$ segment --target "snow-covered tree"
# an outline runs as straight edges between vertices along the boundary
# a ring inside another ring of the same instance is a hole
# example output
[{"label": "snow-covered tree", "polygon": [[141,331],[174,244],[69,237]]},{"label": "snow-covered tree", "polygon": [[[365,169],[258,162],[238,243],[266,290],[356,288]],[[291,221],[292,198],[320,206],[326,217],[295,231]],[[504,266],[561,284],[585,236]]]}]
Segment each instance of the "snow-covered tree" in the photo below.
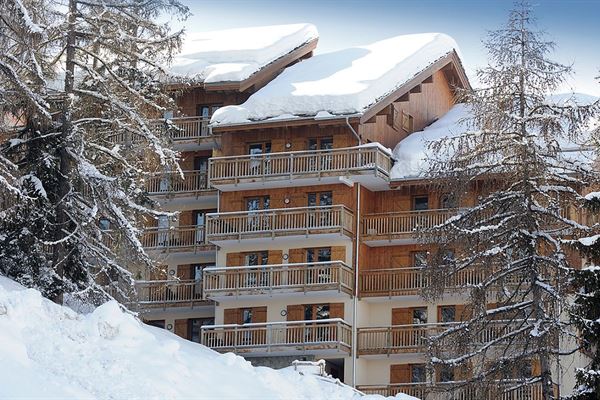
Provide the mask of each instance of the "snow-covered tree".
[{"label": "snow-covered tree", "polygon": [[541,383],[542,399],[555,399],[554,385],[558,383],[553,373],[561,355],[575,351],[560,345],[572,334],[563,312],[567,296],[569,275],[578,258],[563,245],[563,239],[571,239],[587,232],[588,228],[578,220],[578,207],[585,201],[579,193],[589,182],[591,172],[586,152],[574,151],[585,141],[581,134],[591,109],[571,103],[555,104],[546,100],[563,81],[571,69],[548,59],[555,45],[536,30],[530,6],[521,2],[511,11],[506,26],[490,33],[485,45],[489,54],[489,65],[477,72],[482,88],[463,93],[471,115],[465,121],[466,132],[431,143],[430,176],[442,192],[455,194],[460,199],[457,215],[436,227],[420,233],[423,243],[436,246],[425,271],[432,283],[426,295],[429,299],[444,296],[445,284],[474,269],[479,280],[465,288],[468,298],[461,322],[433,338],[430,346],[431,366],[437,370],[455,368],[456,385],[473,393],[474,398],[485,398],[490,394]]},{"label": "snow-covered tree", "polygon": [[[42,63],[53,73],[39,74],[40,86],[31,91],[45,101],[44,110],[53,116],[49,123],[40,124],[35,113],[22,109],[25,128],[5,148],[6,157],[18,166],[18,177],[34,199],[28,206],[8,210],[1,226],[0,272],[14,277],[21,282],[40,288],[45,295],[61,302],[64,293],[92,302],[101,301],[115,293],[122,297],[129,293],[133,280],[126,264],[152,265],[139,240],[142,219],[159,215],[145,194],[144,174],[154,163],[160,167],[177,169],[176,154],[165,146],[165,135],[160,135],[150,122],[174,106],[159,79],[165,74],[161,66],[168,63],[181,44],[181,32],[171,32],[169,24],[157,22],[162,15],[186,18],[189,10],[175,0],[114,0],[24,1],[15,0],[33,26],[38,26],[45,36],[42,42],[45,58]],[[136,137],[136,145],[126,149],[119,137]]]}]

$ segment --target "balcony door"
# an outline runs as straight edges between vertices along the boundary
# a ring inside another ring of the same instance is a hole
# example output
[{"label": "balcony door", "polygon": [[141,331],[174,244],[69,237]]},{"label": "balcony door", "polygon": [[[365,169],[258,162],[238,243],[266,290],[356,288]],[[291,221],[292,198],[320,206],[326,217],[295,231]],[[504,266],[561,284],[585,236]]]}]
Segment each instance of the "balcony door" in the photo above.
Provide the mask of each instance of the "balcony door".
[{"label": "balcony door", "polygon": [[261,231],[269,229],[269,223],[268,216],[260,213],[259,211],[264,210],[268,210],[270,207],[270,196],[259,196],[257,197],[246,198],[246,211],[248,212],[247,227],[248,231]]},{"label": "balcony door", "polygon": [[158,246],[168,246],[169,242],[169,231],[168,233],[169,225],[169,216],[159,216],[157,223],[158,234],[157,241]]},{"label": "balcony door", "polygon": [[[322,248],[312,248],[306,249],[306,263],[327,262],[331,262],[331,247],[324,247]],[[320,283],[327,283],[331,281],[330,266],[325,268],[313,269],[307,270],[306,282],[307,284]]]},{"label": "balcony door", "polygon": [[[321,150],[327,151],[333,149],[333,137],[322,137],[320,138],[310,138],[308,142],[308,150],[314,151]],[[317,157],[312,159],[312,162],[310,163],[310,167],[312,171],[325,170],[331,169],[332,165],[332,159],[331,155],[327,154],[323,154],[324,152],[319,152]]]},{"label": "balcony door", "polygon": [[194,186],[193,190],[200,189],[207,189],[207,176],[209,160],[209,157],[201,156],[203,157],[194,157],[193,163],[194,167],[194,171],[196,171]]},{"label": "balcony door", "polygon": [[210,118],[214,113],[222,105],[215,104],[211,104],[207,105],[206,104],[202,105],[197,105],[197,116],[200,116],[202,118],[200,124],[200,132],[201,136],[208,136],[208,126]]},{"label": "balcony door", "polygon": [[308,193],[308,202],[307,206],[312,209],[308,213],[309,219],[309,227],[327,227],[331,225],[332,216],[331,215],[331,208],[333,201],[332,191],[325,191],[327,192]]},{"label": "balcony door", "polygon": [[[245,278],[244,280],[247,287],[263,287],[268,285],[268,276],[265,268],[264,267],[260,269],[250,270],[245,273]],[[245,266],[266,266],[268,263],[268,251],[258,251],[258,252],[245,253]]]},{"label": "balcony door", "polygon": [[252,176],[258,176],[265,175],[270,173],[270,163],[268,159],[263,155],[271,153],[271,142],[260,142],[258,143],[252,143],[248,145],[248,153],[251,157],[250,158],[250,162],[248,174]]},{"label": "balcony door", "polygon": [[193,210],[193,221],[195,228],[195,244],[205,244],[205,227],[207,210]]}]

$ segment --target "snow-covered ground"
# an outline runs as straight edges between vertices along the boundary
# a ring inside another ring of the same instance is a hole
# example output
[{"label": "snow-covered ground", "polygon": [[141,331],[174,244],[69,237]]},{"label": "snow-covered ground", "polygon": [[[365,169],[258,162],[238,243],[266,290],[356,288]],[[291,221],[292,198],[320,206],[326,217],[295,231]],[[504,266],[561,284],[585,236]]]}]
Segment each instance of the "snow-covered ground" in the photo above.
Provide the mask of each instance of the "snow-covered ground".
[{"label": "snow-covered ground", "polygon": [[245,80],[265,66],[308,42],[318,38],[317,28],[311,24],[289,24],[282,25],[242,28],[206,32],[190,33],[186,35],[181,53],[174,61],[169,71],[175,76],[180,76],[208,83]]},{"label": "snow-covered ground", "polygon": [[[42,298],[39,292],[25,288],[0,275],[0,399],[216,399],[384,399],[380,396],[364,396],[330,378],[324,378],[308,373],[302,375],[290,368],[279,370],[252,366],[242,358],[233,354],[220,354],[200,345],[182,339],[164,330],[146,325],[131,315],[123,313],[115,302],[106,303],[89,314],[83,315]],[[407,396],[399,396],[395,399],[413,399]]]},{"label": "snow-covered ground", "polygon": [[263,120],[284,115],[299,116],[314,116],[324,112],[337,115],[361,113],[384,96],[392,92],[427,67],[453,50],[459,50],[456,41],[440,32],[399,36],[376,42],[366,46],[350,48],[314,56],[290,67],[268,84],[253,95],[241,106],[225,106],[216,111],[211,121],[216,124],[241,123],[251,120]]}]

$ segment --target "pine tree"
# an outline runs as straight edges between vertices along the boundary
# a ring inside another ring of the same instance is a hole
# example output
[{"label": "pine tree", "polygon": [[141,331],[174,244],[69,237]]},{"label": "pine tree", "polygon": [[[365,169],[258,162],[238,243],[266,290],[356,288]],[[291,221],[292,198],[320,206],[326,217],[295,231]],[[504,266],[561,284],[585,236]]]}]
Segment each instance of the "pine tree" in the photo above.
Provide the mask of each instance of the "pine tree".
[{"label": "pine tree", "polygon": [[[431,143],[430,176],[442,192],[456,194],[461,207],[456,216],[420,235],[424,244],[438,246],[424,270],[431,284],[425,296],[431,300],[443,296],[446,283],[475,269],[479,281],[466,288],[468,298],[461,322],[432,338],[429,350],[432,369],[452,368],[463,372],[456,386],[478,399],[540,383],[543,400],[555,398],[554,386],[558,383],[553,373],[562,356],[575,350],[561,346],[573,333],[564,317],[569,275],[575,262],[562,240],[571,239],[589,230],[577,220],[577,210],[584,200],[580,192],[590,182],[591,170],[585,153],[566,150],[582,142],[581,129],[589,116],[590,108],[571,104],[553,104],[546,99],[563,81],[571,69],[548,59],[555,44],[545,40],[542,33],[534,30],[534,21],[529,4],[521,3],[512,10],[505,26],[490,33],[485,45],[489,53],[490,65],[477,72],[482,88],[463,94],[472,116],[465,120],[467,132]],[[479,196],[476,200],[463,195],[474,192]]]},{"label": "pine tree", "polygon": [[[20,3],[33,22],[42,27],[46,38],[42,43],[48,56],[43,60],[51,72],[39,79],[44,83],[35,92],[46,101],[45,110],[53,115],[50,122],[40,123],[36,113],[24,112],[25,128],[20,131],[20,139],[6,148],[6,154],[18,167],[18,176],[36,197],[27,207],[9,210],[1,228],[5,239],[0,254],[0,271],[42,291],[47,296],[61,302],[65,293],[87,302],[101,302],[115,294],[122,298],[129,295],[134,280],[127,266],[136,263],[151,268],[152,262],[139,242],[140,226],[144,219],[165,215],[155,209],[145,193],[144,176],[153,167],[178,169],[176,154],[167,147],[166,135],[160,135],[150,122],[175,106],[160,80],[165,73],[161,66],[168,63],[181,44],[181,32],[172,33],[168,24],[155,22],[164,14],[184,18],[188,16],[188,9],[175,0],[69,0],[66,6],[58,2],[44,2],[45,14],[34,12],[32,1]],[[119,137],[136,137],[136,146],[124,147]]]},{"label": "pine tree", "polygon": [[[569,399],[574,400],[594,400],[600,397],[600,346],[600,236],[593,235],[573,242],[574,246],[586,257],[587,265],[580,270],[573,270],[573,285],[575,296],[574,303],[570,310],[571,319],[579,333],[579,340],[584,354],[590,361],[585,367],[577,369],[576,374],[577,386],[573,394]],[[600,229],[598,225],[600,210],[600,191],[587,194],[585,207],[592,220],[595,233]],[[600,123],[597,122],[596,130],[593,136],[597,142],[600,132]],[[596,103],[597,121],[600,121],[600,99]]]}]

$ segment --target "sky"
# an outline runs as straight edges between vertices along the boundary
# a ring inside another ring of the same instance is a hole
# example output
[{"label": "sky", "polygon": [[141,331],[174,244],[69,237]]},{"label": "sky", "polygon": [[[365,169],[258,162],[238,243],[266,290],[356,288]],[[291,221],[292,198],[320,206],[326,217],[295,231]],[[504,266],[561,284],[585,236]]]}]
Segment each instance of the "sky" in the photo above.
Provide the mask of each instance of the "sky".
[{"label": "sky", "polygon": [[[489,30],[497,29],[504,23],[513,4],[510,0],[250,0],[180,0],[189,7],[193,14],[183,25],[191,32],[266,25],[308,22],[317,26],[320,37],[316,53],[324,53],[342,48],[368,44],[378,40],[404,34],[428,32],[443,32],[453,37],[459,45],[465,67],[472,83],[476,85],[475,70],[487,64],[486,52],[482,42]],[[600,72],[600,0],[531,0],[537,20],[537,27],[547,33],[549,39],[557,43],[552,59],[573,67],[573,74],[558,92],[575,91],[600,96],[600,83],[596,78]]]}]

